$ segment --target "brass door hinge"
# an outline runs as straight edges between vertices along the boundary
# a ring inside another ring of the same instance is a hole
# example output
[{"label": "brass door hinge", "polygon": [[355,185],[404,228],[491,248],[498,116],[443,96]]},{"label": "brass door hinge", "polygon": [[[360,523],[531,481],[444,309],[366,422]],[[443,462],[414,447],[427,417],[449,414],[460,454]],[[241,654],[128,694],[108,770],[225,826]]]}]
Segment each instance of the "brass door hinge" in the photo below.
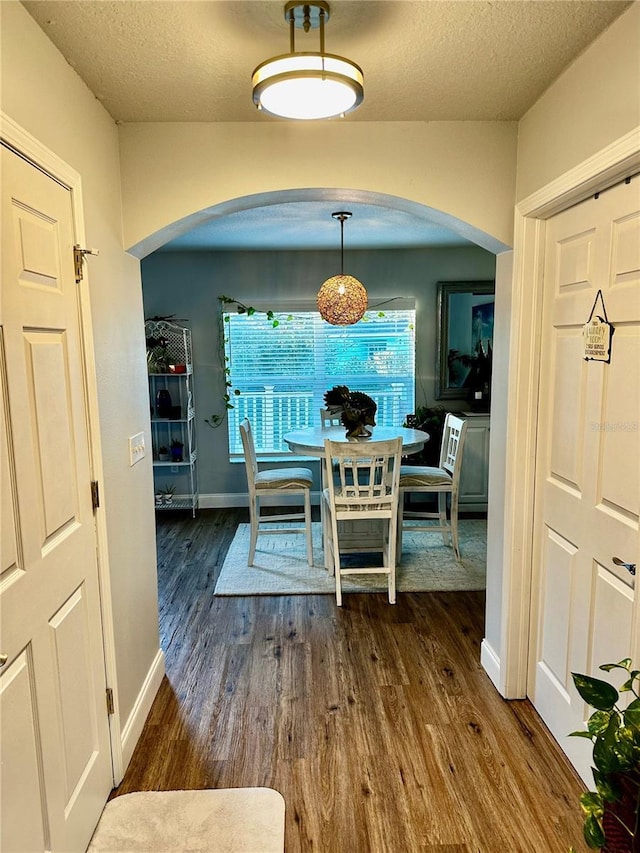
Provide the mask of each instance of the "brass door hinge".
[{"label": "brass door hinge", "polygon": [[115,711],[113,692],[112,688],[106,688],[106,695],[107,711],[108,715],[114,715]]},{"label": "brass door hinge", "polygon": [[99,486],[98,481],[91,481],[91,494],[93,511],[95,512],[100,505],[99,492]]},{"label": "brass door hinge", "polygon": [[99,251],[96,249],[88,249],[82,248],[78,245],[75,245],[73,249],[74,255],[74,266],[76,283],[83,281],[83,261],[85,255],[98,255]]}]

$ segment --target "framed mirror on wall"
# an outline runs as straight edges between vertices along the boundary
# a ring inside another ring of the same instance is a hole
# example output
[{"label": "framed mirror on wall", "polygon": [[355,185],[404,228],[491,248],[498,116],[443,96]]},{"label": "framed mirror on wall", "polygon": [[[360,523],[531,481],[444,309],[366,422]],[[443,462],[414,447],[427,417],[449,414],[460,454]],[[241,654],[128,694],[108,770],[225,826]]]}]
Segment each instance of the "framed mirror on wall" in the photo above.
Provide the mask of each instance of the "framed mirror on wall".
[{"label": "framed mirror on wall", "polygon": [[436,398],[440,400],[467,400],[475,411],[489,411],[493,344],[495,281],[467,282],[439,282],[437,293],[438,332],[437,347]]}]

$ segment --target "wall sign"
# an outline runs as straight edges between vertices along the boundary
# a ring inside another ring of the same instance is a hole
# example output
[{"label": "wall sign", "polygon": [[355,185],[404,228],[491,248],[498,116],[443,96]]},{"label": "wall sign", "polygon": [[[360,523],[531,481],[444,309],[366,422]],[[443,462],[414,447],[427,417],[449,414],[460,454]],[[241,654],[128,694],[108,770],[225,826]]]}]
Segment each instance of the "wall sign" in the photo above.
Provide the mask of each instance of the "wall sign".
[{"label": "wall sign", "polygon": [[[598,290],[588,321],[583,327],[584,360],[595,360],[610,363],[611,341],[613,328],[608,320],[601,290]],[[594,315],[598,299],[600,299],[604,316]]]}]

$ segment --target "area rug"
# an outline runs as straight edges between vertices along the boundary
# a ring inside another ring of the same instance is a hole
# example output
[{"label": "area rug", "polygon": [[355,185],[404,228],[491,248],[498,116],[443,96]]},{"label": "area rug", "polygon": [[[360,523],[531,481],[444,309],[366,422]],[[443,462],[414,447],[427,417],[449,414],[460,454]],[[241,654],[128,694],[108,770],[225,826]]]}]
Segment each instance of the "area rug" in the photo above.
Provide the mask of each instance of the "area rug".
[{"label": "area rug", "polygon": [[[249,524],[240,524],[230,547],[213,594],[223,596],[334,593],[336,583],[323,567],[320,523],[313,523],[314,567],[307,566],[304,535],[260,535],[258,541],[254,567],[247,567],[250,532]],[[486,521],[482,519],[464,519],[459,522],[460,548],[463,562],[457,564],[451,548],[444,545],[442,535],[438,533],[404,531],[403,536],[403,553],[396,571],[396,584],[398,592],[473,590],[484,589],[486,584]],[[387,590],[387,578],[382,575],[343,577],[343,591],[348,592],[382,592]]]},{"label": "area rug", "polygon": [[284,823],[285,805],[281,794],[270,788],[233,788],[227,789],[190,791],[140,792],[119,796],[107,803],[88,849],[87,853],[206,853],[284,853]]}]

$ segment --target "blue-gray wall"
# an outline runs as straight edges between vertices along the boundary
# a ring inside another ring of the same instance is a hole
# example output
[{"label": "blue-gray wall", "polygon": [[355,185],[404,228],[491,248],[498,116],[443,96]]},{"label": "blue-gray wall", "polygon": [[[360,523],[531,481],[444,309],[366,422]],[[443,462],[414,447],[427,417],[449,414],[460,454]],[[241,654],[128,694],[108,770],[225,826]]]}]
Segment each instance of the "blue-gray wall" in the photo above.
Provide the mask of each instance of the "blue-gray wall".
[{"label": "blue-gray wall", "polygon": [[[193,338],[199,481],[201,495],[224,496],[247,493],[244,466],[229,463],[226,425],[211,430],[203,420],[221,410],[222,378],[219,356],[217,313],[219,295],[231,296],[247,304],[267,303],[286,298],[314,300],[323,280],[339,272],[339,252],[155,252],[142,261],[143,300],[146,317],[171,315],[189,320]],[[345,256],[345,271],[358,277],[367,288],[370,304],[396,296],[416,299],[416,404],[433,403],[436,359],[436,286],[438,281],[491,280],[495,275],[495,255],[477,247],[423,250],[348,251]]]}]

